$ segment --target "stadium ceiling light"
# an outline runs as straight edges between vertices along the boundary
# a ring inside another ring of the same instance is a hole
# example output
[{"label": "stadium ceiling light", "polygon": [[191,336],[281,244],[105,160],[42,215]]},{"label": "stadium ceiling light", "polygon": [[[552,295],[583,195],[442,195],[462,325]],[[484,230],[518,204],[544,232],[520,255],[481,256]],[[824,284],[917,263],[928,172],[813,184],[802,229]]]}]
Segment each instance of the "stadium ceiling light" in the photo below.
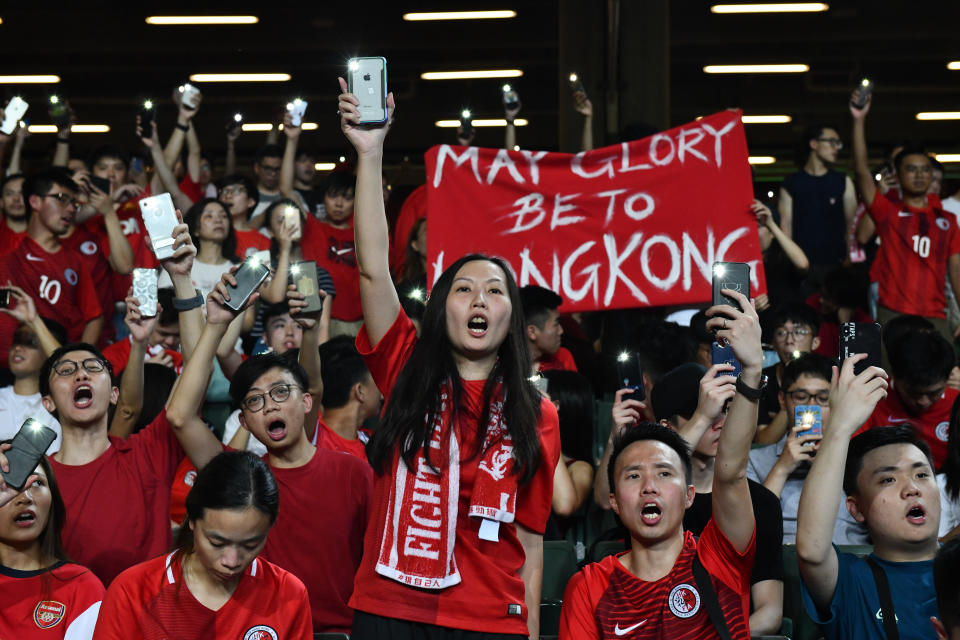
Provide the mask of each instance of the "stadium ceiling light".
[{"label": "stadium ceiling light", "polygon": [[[300,127],[302,131],[314,130],[318,129],[318,123],[314,122],[302,122]],[[282,123],[278,125],[278,130],[283,131],[284,127]]]},{"label": "stadium ceiling light", "polygon": [[935,159],[942,163],[960,163],[960,153],[954,153],[950,154],[934,154]]},{"label": "stadium ceiling light", "polygon": [[59,76],[55,75],[0,75],[0,84],[36,84],[59,83],[61,80]]},{"label": "stadium ceiling light", "polygon": [[[74,124],[71,128],[71,133],[106,133],[110,131],[109,125],[103,124]],[[51,124],[49,125],[29,125],[27,129],[29,133],[36,134],[57,133],[58,129],[56,125]]]},{"label": "stadium ceiling light", "polygon": [[286,73],[200,73],[196,74],[192,74],[189,79],[193,82],[285,82],[290,80],[291,76]]},{"label": "stadium ceiling light", "polygon": [[234,16],[150,16],[145,19],[146,23],[159,26],[180,25],[231,25],[254,24],[259,23],[259,17],[251,15],[236,15]]},{"label": "stadium ceiling light", "polygon": [[917,120],[925,121],[948,120],[956,120],[960,119],[960,112],[920,112],[915,115]]},{"label": "stadium ceiling light", "polygon": [[[506,119],[500,118],[496,119],[473,119],[471,124],[475,127],[505,127],[507,123]],[[456,128],[462,125],[460,120],[439,120],[435,122],[435,126],[439,128]],[[515,126],[524,126],[528,125],[528,119],[518,118],[514,122]]]},{"label": "stadium ceiling light", "polygon": [[462,11],[440,12],[414,12],[403,14],[403,20],[408,21],[433,21],[456,20],[483,19],[496,19],[513,18],[517,15],[515,11],[511,10],[481,10],[479,11]]},{"label": "stadium ceiling light", "polygon": [[744,115],[740,118],[744,124],[780,124],[792,122],[792,117],[789,115]]},{"label": "stadium ceiling light", "polygon": [[822,12],[829,10],[829,5],[825,3],[756,3],[754,4],[719,4],[711,6],[711,12],[718,14],[774,13],[789,13]]},{"label": "stadium ceiling light", "polygon": [[336,169],[336,163],[330,162],[318,162],[314,164],[315,171],[330,171]]},{"label": "stadium ceiling light", "polygon": [[703,68],[704,72],[710,74],[767,73],[801,73],[809,71],[810,67],[806,64],[745,64],[741,65],[708,65]]},{"label": "stadium ceiling light", "polygon": [[947,64],[947,66],[948,70],[960,70],[960,60],[956,61],[952,61]]},{"label": "stadium ceiling light", "polygon": [[492,78],[508,78],[519,77],[523,75],[523,71],[518,69],[501,69],[499,70],[448,71],[434,71],[422,73],[420,77],[425,80],[475,79]]},{"label": "stadium ceiling light", "polygon": [[269,123],[243,123],[241,126],[242,131],[247,132],[270,131],[273,129],[273,125]]},{"label": "stadium ceiling light", "polygon": [[772,164],[776,162],[776,158],[772,156],[749,156],[748,159],[749,164],[754,165],[763,165]]}]

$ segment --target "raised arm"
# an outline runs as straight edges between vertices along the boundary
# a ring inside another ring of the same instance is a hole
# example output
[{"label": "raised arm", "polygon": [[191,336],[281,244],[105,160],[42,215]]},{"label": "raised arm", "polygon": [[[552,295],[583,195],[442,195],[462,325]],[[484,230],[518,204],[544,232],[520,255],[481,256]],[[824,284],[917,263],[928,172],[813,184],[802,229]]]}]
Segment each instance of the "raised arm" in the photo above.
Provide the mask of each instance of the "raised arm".
[{"label": "raised arm", "polygon": [[342,93],[339,99],[342,130],[356,150],[358,155],[354,221],[355,247],[359,277],[359,286],[365,327],[372,344],[376,345],[386,333],[402,309],[390,274],[388,258],[389,252],[389,232],[383,199],[381,178],[384,139],[392,121],[395,106],[392,92],[387,99],[389,117],[387,123],[377,126],[360,126],[359,102],[355,96],[346,92],[346,81],[339,77]]},{"label": "raised arm", "polygon": [[157,315],[147,318],[141,316],[138,299],[132,295],[132,286],[125,301],[127,309],[125,323],[130,331],[131,347],[129,357],[121,378],[120,393],[113,419],[110,425],[109,434],[124,439],[129,437],[142,411],[144,392],[143,386],[147,344],[159,318],[159,305]]},{"label": "raised arm", "polygon": [[[191,274],[194,259],[197,251],[190,236],[188,226],[182,222],[182,217],[178,209],[177,214],[179,224],[174,227],[172,234],[175,241],[173,246],[174,252],[170,258],[161,261],[161,266],[169,274],[174,290],[174,300],[188,301],[195,298],[198,294],[192,283]],[[181,350],[184,362],[188,362],[199,339],[203,324],[202,301],[200,305],[186,311],[179,311],[179,316]],[[149,243],[149,237],[145,240]]]},{"label": "raised arm", "polygon": [[697,407],[694,413],[678,432],[684,439],[691,451],[695,450],[703,435],[719,418],[722,414],[724,406],[736,393],[735,387],[736,377],[729,375],[719,375],[724,371],[733,370],[733,365],[717,364],[709,368],[700,381],[698,401]]},{"label": "raised arm", "polygon": [[16,127],[13,135],[14,139],[14,143],[12,151],[8,170],[9,174],[16,174],[23,173],[22,164],[22,153],[26,138],[29,134],[26,126],[19,124]]},{"label": "raised arm", "polygon": [[[735,547],[741,552],[747,549],[754,534],[755,520],[746,473],[749,454],[758,418],[758,399],[750,399],[739,389],[731,402],[726,421],[721,432],[715,464],[712,498],[712,514],[719,528]],[[724,294],[737,300],[743,311],[724,305],[713,306],[707,310],[707,329],[716,330],[717,339],[728,341],[742,366],[739,383],[754,389],[759,388],[762,375],[763,356],[761,344],[761,326],[755,310],[750,300],[738,292],[723,289]]]},{"label": "raised arm", "polygon": [[288,277],[290,266],[290,255],[295,233],[299,227],[299,217],[296,227],[285,218],[276,236],[277,244],[277,263],[275,271],[271,280],[262,290],[262,296],[264,301],[272,304],[276,304],[285,299],[288,283]]},{"label": "raised arm", "polygon": [[647,406],[643,403],[634,399],[624,399],[625,395],[632,393],[633,389],[626,388],[616,391],[615,400],[611,409],[612,427],[594,477],[594,503],[603,510],[610,510],[610,488],[607,470],[612,452],[615,438],[629,427],[635,425],[641,420],[642,412]]},{"label": "raised arm", "polygon": [[298,143],[301,132],[301,127],[292,125],[292,116],[288,110],[284,115],[283,130],[286,139],[284,153],[282,158],[280,175],[279,188],[282,195],[295,201],[299,200],[298,194],[295,194],[294,188],[295,161]]},{"label": "raised arm", "polygon": [[137,134],[148,149],[153,160],[156,173],[155,178],[159,180],[163,190],[169,193],[176,206],[181,209],[188,209],[194,202],[182,192],[168,163],[165,158],[159,142],[159,138],[156,125],[154,125],[152,135],[149,139],[142,136],[142,128],[139,115],[137,117]]},{"label": "raised arm", "polygon": [[134,257],[132,247],[124,234],[112,199],[109,194],[105,193],[88,181],[87,185],[90,192],[90,204],[102,215],[107,233],[110,252],[108,261],[112,270],[118,274],[125,275],[131,273],[134,265]]},{"label": "raised arm", "polygon": [[798,509],[797,536],[796,540],[800,574],[818,610],[826,611],[832,601],[838,578],[838,557],[831,543],[839,506],[844,496],[842,485],[845,465],[850,438],[869,417],[877,403],[886,396],[887,382],[884,370],[872,366],[856,377],[853,372],[854,364],[866,358],[866,354],[858,354],[845,360],[839,373],[834,369],[831,383],[830,416],[823,429],[823,438],[803,487]]},{"label": "raised arm", "polygon": [[54,121],[58,128],[57,133],[56,145],[53,159],[52,166],[57,167],[67,167],[69,162],[70,142],[70,136],[75,119],[73,110],[69,106],[67,101],[64,105],[67,111],[66,116],[61,122]]},{"label": "raised arm", "polygon": [[[322,370],[319,352],[322,324],[321,318],[322,312],[303,313],[301,309],[306,305],[303,294],[297,291],[296,286],[290,283],[285,294],[289,305],[291,317],[300,325],[303,331],[301,345],[299,353],[299,362],[307,374],[309,381],[309,392],[314,400],[311,410],[305,418],[304,427],[308,439],[312,442],[320,414],[323,391]],[[325,301],[325,294],[321,289],[318,295]],[[331,305],[323,304],[323,309]]]},{"label": "raised arm", "polygon": [[61,345],[49,330],[42,318],[38,315],[34,301],[24,290],[8,281],[4,288],[10,289],[10,295],[15,301],[15,306],[6,308],[0,308],[0,312],[7,314],[31,328],[37,338],[38,343],[45,356],[49,357]]},{"label": "raised arm", "polygon": [[770,209],[756,198],[751,206],[751,210],[757,217],[758,222],[766,226],[779,244],[785,254],[797,270],[805,272],[809,269],[809,260],[802,248],[794,242],[790,236],[774,221]]},{"label": "raised arm", "polygon": [[592,104],[588,97],[584,91],[577,91],[573,94],[574,100],[574,107],[576,111],[584,117],[582,128],[581,141],[581,151],[589,151],[593,149],[593,113]]},{"label": "raised arm", "polygon": [[225,171],[225,175],[232,175],[236,173],[236,141],[242,131],[242,127],[238,125],[227,130],[226,137]]},{"label": "raised arm", "polygon": [[858,108],[853,104],[859,97],[861,89],[857,88],[851,97],[850,108],[853,119],[852,141],[855,178],[863,200],[868,207],[873,203],[877,189],[868,165],[868,154],[865,136],[865,119],[870,109],[872,96],[868,97],[864,108]]},{"label": "raised arm", "polygon": [[[192,120],[197,112],[197,108],[192,109],[183,105],[179,89],[174,89],[173,96],[174,102],[178,107],[178,115],[176,124],[166,145],[163,150],[163,156],[168,166],[174,166],[181,153],[185,139],[189,136]],[[198,157],[196,171],[190,177],[195,180],[199,172],[199,159]],[[199,106],[202,95],[197,94],[197,105]],[[199,150],[199,142],[197,141],[197,147]],[[196,142],[196,133],[194,137]]]},{"label": "raised arm", "polygon": [[792,238],[792,221],[793,213],[792,196],[782,185],[779,190],[778,201],[778,209],[780,216],[780,226],[783,233],[787,238]]}]

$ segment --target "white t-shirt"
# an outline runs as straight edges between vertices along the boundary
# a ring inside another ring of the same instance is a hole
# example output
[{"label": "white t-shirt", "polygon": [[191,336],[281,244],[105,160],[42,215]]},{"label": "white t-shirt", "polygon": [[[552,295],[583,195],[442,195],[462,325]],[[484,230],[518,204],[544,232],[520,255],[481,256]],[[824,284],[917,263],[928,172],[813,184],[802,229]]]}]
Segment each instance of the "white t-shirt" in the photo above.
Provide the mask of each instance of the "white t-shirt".
[{"label": "white t-shirt", "polygon": [[960,200],[952,196],[942,200],[941,203],[944,210],[953,214],[957,219],[958,225],[960,225]]},{"label": "white t-shirt", "polygon": [[62,440],[61,427],[59,423],[43,406],[41,402],[41,395],[37,393],[30,395],[17,395],[14,391],[13,386],[0,387],[0,440],[8,440],[13,438],[27,418],[33,417],[56,432],[57,437],[47,450],[48,456],[60,450]]},{"label": "white t-shirt", "polygon": [[937,481],[940,493],[941,509],[940,523],[938,536],[942,537],[960,524],[960,499],[956,500],[952,500],[947,493],[946,484],[946,475],[942,473],[936,476]]},{"label": "white t-shirt", "polygon": [[[216,284],[221,278],[222,274],[232,269],[233,263],[226,261],[221,264],[211,264],[203,263],[195,259],[193,265],[191,272],[191,280],[194,287],[200,291],[205,300]],[[173,285],[168,273],[164,269],[158,279],[158,287],[172,287]]]},{"label": "white t-shirt", "polygon": [[[241,410],[237,409],[232,412],[226,420],[222,441],[225,445],[230,442],[236,434],[240,426],[239,414]],[[263,457],[267,452],[267,447],[263,444],[251,434],[247,442],[246,450],[254,454],[258,457]]]}]

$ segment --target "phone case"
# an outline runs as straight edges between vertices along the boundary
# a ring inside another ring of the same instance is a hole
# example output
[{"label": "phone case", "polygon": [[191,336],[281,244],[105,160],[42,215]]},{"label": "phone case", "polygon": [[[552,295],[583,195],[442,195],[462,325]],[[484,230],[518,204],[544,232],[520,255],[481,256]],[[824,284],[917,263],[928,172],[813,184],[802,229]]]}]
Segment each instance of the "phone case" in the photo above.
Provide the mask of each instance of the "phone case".
[{"label": "phone case", "polygon": [[158,311],[157,302],[157,296],[158,276],[155,269],[137,268],[133,270],[133,294],[137,299],[139,303],[140,314],[144,317],[152,317],[156,316]]},{"label": "phone case", "polygon": [[0,308],[9,308],[10,304],[10,290],[6,288],[0,288]]},{"label": "phone case", "polygon": [[103,178],[98,177],[90,174],[87,178],[92,185],[98,189],[106,194],[110,194],[110,183],[109,179]]},{"label": "phone case", "polygon": [[181,99],[182,104],[187,107],[193,109],[197,108],[196,99],[200,89],[188,83],[186,83],[180,87]]},{"label": "phone case", "polygon": [[624,399],[635,399],[643,402],[646,398],[641,367],[638,354],[634,353],[622,353],[617,359],[618,388],[632,388],[633,392],[624,396]]},{"label": "phone case", "polygon": [[750,299],[750,265],[745,263],[725,262],[718,262],[713,265],[712,277],[713,297],[713,305],[727,305],[742,311],[740,304],[733,298],[721,293],[722,288],[737,291]]},{"label": "phone case", "polygon": [[174,240],[172,236],[173,231],[178,222],[170,193],[164,193],[159,195],[141,199],[139,203],[144,224],[149,234],[154,252],[158,260],[162,260],[171,257],[174,252],[173,248]]},{"label": "phone case", "polygon": [[28,109],[28,103],[18,96],[15,96],[9,100],[7,105],[4,109],[4,119],[0,127],[0,131],[5,134],[9,135],[13,133],[16,128],[18,123],[23,117]]},{"label": "phone case", "polygon": [[303,117],[307,108],[308,102],[299,98],[298,98],[287,104],[287,111],[291,114],[293,126],[301,126]]},{"label": "phone case", "polygon": [[734,367],[734,371],[723,371],[717,375],[732,376],[738,377],[742,370],[742,366],[735,354],[732,347],[728,344],[722,346],[715,340],[712,344],[712,364],[728,364]]},{"label": "phone case", "polygon": [[323,300],[319,295],[319,289],[317,277],[317,266],[315,261],[304,261],[295,263],[290,266],[289,282],[295,285],[298,292],[304,295],[307,306],[301,309],[301,313],[310,313],[322,311]]},{"label": "phone case", "polygon": [[235,311],[239,311],[270,273],[270,268],[259,260],[247,259],[241,265],[234,274],[237,283],[237,287],[227,286],[231,300],[225,301],[225,306]]},{"label": "phone case", "polygon": [[517,91],[509,85],[505,85],[502,91],[504,106],[508,109],[516,109],[519,105],[519,97]]},{"label": "phone case", "polygon": [[361,57],[348,60],[348,91],[356,95],[360,103],[358,108],[361,118],[359,123],[364,124],[384,123],[387,118],[386,98],[388,93],[387,86],[386,59],[382,57]]},{"label": "phone case", "polygon": [[871,366],[881,367],[881,351],[882,347],[881,332],[881,326],[876,323],[844,323],[841,328],[839,349],[840,359],[844,360],[854,354],[867,353],[867,358],[855,364],[854,373],[858,375],[867,368]]},{"label": "phone case", "polygon": [[46,454],[46,450],[56,438],[56,432],[44,425],[34,418],[27,418],[11,442],[12,448],[5,452],[9,465],[10,471],[2,474],[6,484],[18,490],[22,490],[26,483],[27,478],[33,473],[39,462]]},{"label": "phone case", "polygon": [[794,428],[803,426],[807,429],[797,433],[795,437],[800,437],[812,435],[818,435],[822,436],[822,410],[820,405],[796,405],[794,412]]},{"label": "phone case", "polygon": [[152,137],[157,115],[157,106],[154,102],[152,108],[148,109],[141,107],[139,114],[141,119],[142,135],[145,138],[150,138]]}]

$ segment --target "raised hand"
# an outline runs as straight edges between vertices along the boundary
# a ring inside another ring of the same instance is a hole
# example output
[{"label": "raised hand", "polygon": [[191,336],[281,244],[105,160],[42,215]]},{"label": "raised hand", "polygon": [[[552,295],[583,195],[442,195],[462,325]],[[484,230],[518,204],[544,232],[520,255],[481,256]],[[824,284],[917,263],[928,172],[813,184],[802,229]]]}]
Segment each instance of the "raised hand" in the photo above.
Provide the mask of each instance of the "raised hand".
[{"label": "raised hand", "polygon": [[[286,298],[289,308],[289,312],[292,318],[306,331],[314,329],[319,321],[323,309],[307,313],[301,310],[307,305],[304,294],[299,292],[294,284],[289,284],[286,293]],[[326,303],[326,292],[321,289],[317,293],[325,305]]]},{"label": "raised hand", "polygon": [[228,324],[237,316],[248,308],[259,296],[259,292],[254,292],[238,312],[226,306],[225,302],[230,300],[230,292],[228,288],[238,286],[234,274],[240,266],[236,265],[227,272],[223,274],[207,298],[206,307],[206,320],[208,324]]},{"label": "raised hand", "polygon": [[611,411],[613,423],[619,433],[641,421],[642,414],[642,410],[646,408],[646,404],[638,400],[632,399],[625,399],[624,396],[633,392],[634,390],[630,388],[625,388],[617,391],[615,395],[615,401]]},{"label": "raised hand", "polygon": [[861,97],[861,87],[857,87],[851,94],[849,107],[852,115],[855,120],[863,120],[869,112],[872,101],[872,95],[868,96],[864,105],[862,108],[858,108],[855,103],[859,101]]},{"label": "raised hand", "polygon": [[302,132],[301,126],[296,126],[292,124],[292,115],[289,111],[285,111],[283,119],[283,131],[286,137],[291,140],[297,140]]},{"label": "raised hand", "polygon": [[845,359],[839,371],[834,366],[831,383],[829,428],[828,433],[836,431],[843,437],[850,437],[869,417],[880,400],[886,397],[888,385],[886,372],[880,367],[869,367],[858,375],[854,375],[853,368],[856,363],[866,358],[868,354],[856,354]]},{"label": "raised hand", "polygon": [[[160,262],[161,266],[165,269],[172,279],[177,276],[190,277],[197,250],[193,243],[188,226],[183,221],[181,212],[177,208],[176,213],[179,223],[175,226],[171,234],[174,239],[174,252],[172,256]],[[152,244],[149,237],[145,237],[145,241],[152,250]]]},{"label": "raised hand", "polygon": [[778,460],[788,473],[792,473],[802,462],[811,462],[822,438],[821,434],[803,434],[804,431],[809,431],[810,427],[803,425],[799,425],[792,428],[785,440],[784,448]]},{"label": "raised hand", "polygon": [[341,128],[347,138],[356,149],[359,155],[380,149],[392,123],[395,111],[395,103],[393,93],[388,94],[387,99],[388,117],[385,123],[369,125],[360,125],[359,122],[361,117],[358,109],[359,101],[354,94],[347,93],[347,83],[341,76],[338,80],[342,91],[339,97],[338,106],[341,119]]},{"label": "raised hand", "polygon": [[700,381],[700,387],[696,412],[712,423],[723,413],[723,409],[728,400],[732,399],[736,392],[736,377],[729,375],[719,375],[726,371],[732,371],[734,367],[728,364],[715,364],[709,368]]},{"label": "raised hand", "polygon": [[592,104],[584,91],[577,91],[573,94],[574,100],[574,108],[577,112],[586,117],[592,117],[593,113]]},{"label": "raised hand", "polygon": [[737,300],[743,311],[727,305],[716,305],[707,309],[706,314],[710,319],[706,322],[706,328],[715,331],[718,340],[722,339],[730,344],[736,356],[744,368],[753,368],[759,371],[762,367],[763,357],[761,342],[761,329],[758,316],[752,302],[744,295],[736,291],[723,289],[722,293]]},{"label": "raised hand", "polygon": [[158,321],[161,307],[158,303],[157,308],[157,315],[148,318],[141,315],[139,305],[139,301],[133,294],[133,288],[129,287],[125,301],[127,310],[124,321],[130,332],[131,338],[136,342],[142,344],[146,344],[154,330]]},{"label": "raised hand", "polygon": [[32,298],[21,288],[13,284],[8,280],[5,288],[9,289],[10,295],[16,302],[15,306],[4,308],[0,308],[0,312],[5,313],[13,317],[21,323],[26,324],[30,324],[37,320],[37,312],[35,304]]}]

